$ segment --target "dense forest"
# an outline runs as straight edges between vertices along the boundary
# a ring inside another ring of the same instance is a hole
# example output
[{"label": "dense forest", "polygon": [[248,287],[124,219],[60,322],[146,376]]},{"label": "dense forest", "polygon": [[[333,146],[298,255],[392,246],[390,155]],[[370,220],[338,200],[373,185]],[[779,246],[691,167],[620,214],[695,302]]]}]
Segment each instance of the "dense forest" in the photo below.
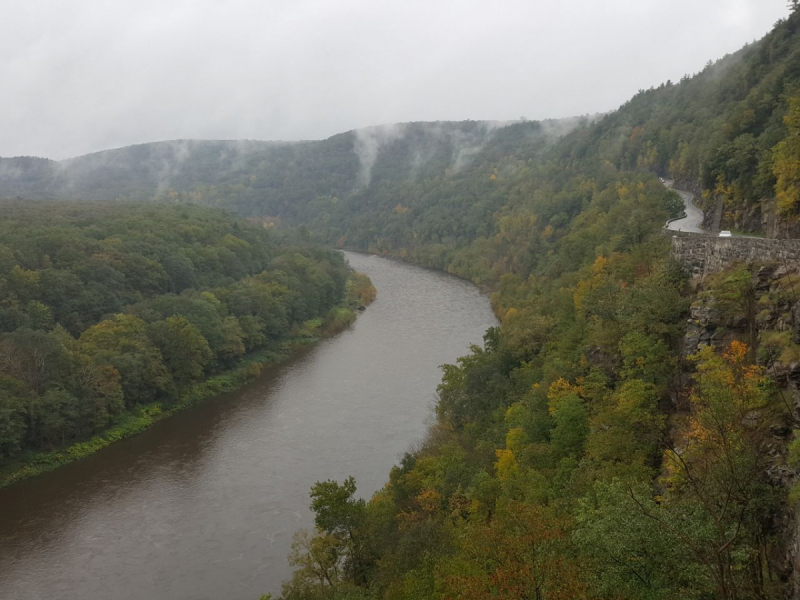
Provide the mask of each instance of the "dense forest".
[{"label": "dense forest", "polygon": [[[281,595],[288,599],[542,599],[779,598],[788,593],[793,567],[787,548],[798,491],[790,488],[800,461],[800,443],[788,443],[797,424],[792,366],[800,354],[795,323],[797,266],[737,265],[692,287],[669,257],[669,239],[660,232],[665,219],[680,212],[679,200],[662,186],[656,175],[669,175],[705,195],[707,208],[721,202],[727,222],[770,211],[781,225],[768,234],[791,233],[796,209],[788,199],[796,193],[797,57],[800,14],[796,11],[763,40],[709,66],[697,76],[642,92],[619,110],[543,148],[477,155],[470,168],[421,180],[379,180],[345,198],[317,198],[306,215],[310,229],[336,244],[399,256],[447,270],[489,287],[502,326],[488,331],[482,345],[443,371],[435,424],[425,443],[395,466],[385,487],[368,501],[358,497],[355,480],[318,482],[310,492],[317,529],[298,534],[289,560],[298,568]],[[713,343],[692,343],[685,335],[688,314],[716,322]]]},{"label": "dense forest", "polygon": [[796,172],[798,122],[796,97],[800,91],[800,70],[797,16],[793,16],[777,24],[772,32],[763,39],[715,62],[710,61],[704,70],[694,77],[685,77],[678,83],[668,82],[656,89],[642,91],[617,111],[608,115],[598,126],[583,131],[563,144],[560,158],[579,161],[588,156],[598,156],[622,169],[633,170],[649,169],[669,176],[703,194],[709,216],[719,210],[724,226],[747,231],[761,231],[775,237],[788,236],[797,237],[798,195]]},{"label": "dense forest", "polygon": [[[9,196],[155,201],[149,204],[48,204],[47,214],[10,202],[1,223],[4,296],[0,368],[6,375],[0,450],[7,456],[88,435],[139,403],[179,397],[184,386],[229,364],[243,353],[285,336],[299,323],[329,313],[346,289],[347,268],[330,253],[276,240],[279,223],[301,225],[297,237],[315,236],[331,245],[396,256],[454,273],[488,288],[501,323],[456,364],[444,366],[434,424],[424,445],[405,455],[383,488],[369,500],[358,497],[355,480],[317,482],[310,492],[316,530],[298,534],[290,560],[298,568],[281,593],[284,599],[697,599],[742,600],[784,597],[790,590],[797,557],[791,554],[800,452],[796,404],[800,343],[797,265],[738,265],[692,286],[672,260],[662,223],[682,210],[679,198],[660,183],[659,174],[701,194],[708,218],[741,230],[796,238],[800,194],[800,12],[794,10],[763,39],[709,65],[699,74],[641,92],[617,111],[591,121],[411,124],[351,132],[318,143],[174,142],[138,146],[57,163],[33,157],[0,161],[0,193]],[[263,227],[255,227],[192,203],[232,209]],[[701,345],[685,336],[689,327],[716,326]]]},{"label": "dense forest", "polygon": [[[708,65],[700,73],[642,91],[617,110],[601,117],[540,121],[495,122],[477,121],[397,124],[355,130],[320,141],[286,142],[181,140],[138,145],[59,161],[30,157],[0,158],[0,196],[14,198],[101,200],[157,200],[169,203],[196,203],[233,210],[246,217],[270,218],[292,224],[306,224],[326,239],[350,246],[411,252],[424,243],[435,253],[484,236],[497,229],[493,213],[506,207],[517,176],[523,181],[531,170],[547,181],[566,165],[581,170],[587,161],[624,171],[656,172],[702,194],[708,219],[719,219],[725,227],[777,237],[796,234],[800,186],[792,170],[798,155],[799,105],[790,99],[800,93],[799,43],[795,16],[779,22],[767,37]],[[559,198],[551,198],[545,211],[533,211],[543,226],[567,223],[576,208],[561,209]]]},{"label": "dense forest", "polygon": [[[594,172],[654,173],[677,180],[678,186],[697,192],[706,211],[707,225],[780,237],[799,237],[800,186],[796,167],[800,154],[800,105],[793,98],[800,94],[800,40],[797,15],[781,21],[767,37],[715,62],[710,62],[700,74],[640,92],[618,110],[577,128],[549,144],[532,146],[518,124],[503,129],[496,139],[477,151],[468,169],[442,169],[424,180],[385,176],[345,197],[331,195],[315,198],[299,216],[320,236],[342,246],[398,254],[473,278],[486,279],[490,264],[497,265],[520,253],[520,244],[533,253],[550,251],[548,245],[567,231],[574,218],[585,209],[590,190],[583,196],[567,192],[566,179],[582,173],[589,188]],[[493,277],[509,269],[515,271],[517,266],[503,264]],[[521,273],[529,272],[529,265],[522,265]]]},{"label": "dense forest", "polygon": [[410,123],[371,127],[343,133],[321,141],[287,142],[182,140],[144,144],[96,153],[61,161],[32,157],[0,158],[0,196],[12,198],[98,200],[158,200],[168,202],[188,202],[221,207],[249,216],[273,215],[295,222],[308,219],[308,200],[320,197],[343,197],[369,186],[373,182],[417,180],[468,167],[486,147],[496,154],[510,148],[534,151],[546,146],[560,135],[580,124],[588,122],[588,117],[561,120],[500,123],[485,121]]},{"label": "dense forest", "polygon": [[[355,130],[320,141],[296,142],[222,141],[179,141],[144,144],[58,161],[30,157],[0,158],[0,197],[157,200],[172,203],[197,203],[233,210],[245,216],[268,217],[292,224],[308,224],[327,239],[362,248],[392,246],[407,252],[424,243],[449,246],[489,233],[469,224],[484,221],[507,203],[509,187],[489,187],[488,178],[505,179],[527,169],[539,170],[599,161],[621,171],[656,172],[702,194],[709,224],[776,237],[796,236],[800,186],[792,170],[798,156],[799,106],[791,101],[800,88],[800,65],[796,18],[783,19],[767,37],[708,65],[698,74],[640,92],[619,109],[601,117],[540,121],[497,122],[477,121],[397,124]],[[554,201],[546,214],[536,213],[540,221],[554,219],[554,229],[571,216]],[[398,235],[413,222],[415,229]],[[356,227],[350,222],[354,216],[361,220]]]},{"label": "dense forest", "polygon": [[31,452],[54,449],[89,437],[161,403],[165,408],[180,401],[191,385],[234,368],[245,355],[279,349],[285,340],[314,328],[342,325],[352,318],[352,311],[342,304],[346,296],[353,305],[369,301],[374,290],[364,276],[352,277],[341,254],[299,242],[289,233],[278,234],[247,223],[218,210],[187,206],[45,202],[4,202],[0,219],[0,388],[0,467],[16,458],[28,458]]}]

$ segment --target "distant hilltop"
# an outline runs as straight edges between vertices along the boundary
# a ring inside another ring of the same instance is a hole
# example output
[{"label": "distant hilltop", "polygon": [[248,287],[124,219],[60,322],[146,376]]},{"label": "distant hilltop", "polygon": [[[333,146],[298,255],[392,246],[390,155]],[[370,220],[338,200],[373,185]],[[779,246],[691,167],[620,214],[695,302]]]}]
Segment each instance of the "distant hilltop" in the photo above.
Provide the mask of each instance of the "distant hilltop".
[{"label": "distant hilltop", "polygon": [[180,192],[192,192],[199,203],[209,203],[210,190],[234,186],[252,191],[253,200],[232,208],[249,215],[274,212],[273,206],[348,193],[371,184],[374,178],[390,180],[424,178],[462,169],[489,152],[498,154],[540,147],[594,118],[577,117],[568,119],[537,121],[501,121],[421,122],[381,125],[354,130],[317,141],[195,140],[160,141],[98,152],[60,161],[34,157],[0,158],[0,197],[32,199],[70,199],[101,200],[124,199],[147,200]]}]

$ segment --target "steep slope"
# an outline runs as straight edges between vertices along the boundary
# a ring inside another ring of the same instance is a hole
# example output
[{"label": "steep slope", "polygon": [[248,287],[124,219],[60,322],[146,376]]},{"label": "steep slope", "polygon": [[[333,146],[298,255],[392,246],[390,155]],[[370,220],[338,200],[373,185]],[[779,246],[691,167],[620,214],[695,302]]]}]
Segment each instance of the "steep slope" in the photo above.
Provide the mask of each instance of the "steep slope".
[{"label": "steep slope", "polygon": [[[367,128],[334,136],[326,140],[301,143],[189,141],[161,142],[103,152],[58,162],[32,158],[0,159],[0,197],[110,199],[127,198],[193,202],[230,208],[246,216],[272,216],[295,222],[310,222],[320,211],[331,212],[332,238],[349,229],[349,218],[382,202],[380,197],[395,194],[418,196],[435,192],[428,180],[449,180],[482,168],[513,168],[540,155],[544,147],[583,121],[571,120],[507,124],[469,121],[463,122],[413,123]],[[641,92],[615,112],[564,137],[550,158],[559,167],[586,160],[608,161],[621,170],[646,170],[669,176],[701,195],[706,210],[724,204],[723,227],[764,233],[773,237],[795,235],[800,184],[788,179],[780,206],[774,202],[781,160],[790,162],[797,149],[777,147],[800,125],[786,126],[790,97],[800,89],[800,45],[797,34],[799,17],[795,14],[777,24],[769,36],[709,65],[698,75]],[[349,211],[331,210],[320,200],[343,200],[356,196]],[[362,237],[347,242],[363,247],[381,241]]]},{"label": "steep slope", "polygon": [[[567,135],[551,149],[531,154],[514,150],[478,156],[469,169],[412,182],[380,181],[345,198],[319,198],[307,214],[311,228],[337,243],[410,258],[488,285],[502,323],[455,365],[446,365],[437,403],[437,422],[425,443],[402,459],[383,490],[366,503],[355,496],[355,481],[317,483],[311,494],[317,529],[299,540],[290,559],[299,569],[283,589],[283,599],[618,598],[646,600],[676,598],[732,600],[788,597],[797,575],[791,552],[791,514],[797,498],[787,492],[797,477],[786,461],[787,444],[797,423],[797,390],[782,377],[768,377],[777,353],[792,362],[800,349],[791,335],[797,264],[779,271],[738,267],[703,285],[704,299],[725,317],[705,320],[719,330],[702,332],[688,349],[684,333],[693,291],[670,258],[662,221],[680,206],[654,175],[672,173],[686,185],[725,202],[727,223],[739,223],[737,210],[765,213],[776,192],[775,147],[792,137],[790,113],[799,15],[795,13],[760,42],[679,83],[642,93],[615,113]],[[760,339],[748,325],[756,315],[776,327]],[[785,209],[775,220],[791,226],[792,212]]]},{"label": "steep slope", "polygon": [[800,93],[800,16],[795,12],[761,40],[706,66],[702,72],[693,77],[686,76],[678,83],[668,82],[655,89],[643,90],[619,109],[592,127],[581,131],[563,141],[559,153],[561,160],[581,160],[592,156],[609,161],[620,169],[652,170],[675,179],[679,184],[703,195],[706,208],[713,208],[719,200],[724,206],[724,228],[763,232],[773,237],[797,235],[798,204],[793,202],[776,207],[776,148],[790,133],[784,120],[789,110],[789,98]]},{"label": "steep slope", "polygon": [[[343,154],[324,153],[316,143],[268,150],[286,155],[230,177],[173,183],[159,189],[151,174],[148,194],[168,202],[196,202],[231,207],[247,215],[281,217],[339,245],[407,257],[489,286],[502,327],[488,331],[483,345],[444,370],[434,426],[428,440],[393,470],[384,489],[368,502],[355,498],[355,482],[321,482],[311,490],[318,529],[299,539],[291,559],[299,570],[283,592],[287,599],[616,598],[649,600],[675,598],[759,599],[787,596],[796,567],[787,557],[786,517],[796,504],[786,488],[797,476],[789,469],[781,480],[770,475],[771,467],[785,468],[782,448],[768,455],[772,424],[797,424],[794,391],[765,371],[778,352],[793,361],[800,349],[786,327],[795,314],[794,273],[783,272],[756,295],[758,269],[736,269],[707,284],[713,301],[726,316],[707,321],[735,332],[687,357],[684,334],[693,292],[669,255],[669,241],[660,230],[665,219],[680,210],[680,202],[655,176],[669,173],[704,195],[707,203],[723,202],[726,223],[753,229],[767,215],[771,234],[791,234],[795,207],[788,201],[775,208],[772,201],[800,176],[779,166],[793,151],[798,11],[762,40],[678,83],[643,92],[616,112],[556,140],[545,124],[528,122],[495,128],[477,124],[405,125],[336,136],[326,143],[342,143]],[[746,326],[756,313],[777,326],[763,341]],[[332,160],[324,168],[301,157],[300,151]],[[781,430],[783,444],[793,435]]]}]

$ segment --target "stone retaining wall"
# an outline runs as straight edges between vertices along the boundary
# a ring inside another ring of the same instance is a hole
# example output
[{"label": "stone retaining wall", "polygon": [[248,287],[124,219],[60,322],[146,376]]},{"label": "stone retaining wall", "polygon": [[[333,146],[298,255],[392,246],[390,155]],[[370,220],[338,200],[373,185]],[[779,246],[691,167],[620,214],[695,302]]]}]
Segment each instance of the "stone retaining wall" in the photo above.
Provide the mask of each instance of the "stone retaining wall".
[{"label": "stone retaining wall", "polygon": [[739,237],[723,238],[702,235],[686,236],[673,235],[672,240],[671,256],[682,264],[685,270],[693,277],[700,277],[720,271],[736,262],[752,263],[757,262],[777,262],[783,264],[793,264],[800,267],[800,239],[786,240]]}]

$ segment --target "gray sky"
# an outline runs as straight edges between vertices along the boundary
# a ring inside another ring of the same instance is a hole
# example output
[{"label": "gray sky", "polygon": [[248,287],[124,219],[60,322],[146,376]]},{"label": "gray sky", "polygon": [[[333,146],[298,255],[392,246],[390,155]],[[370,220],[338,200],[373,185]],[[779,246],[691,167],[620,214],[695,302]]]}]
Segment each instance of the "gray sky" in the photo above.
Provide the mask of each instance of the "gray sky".
[{"label": "gray sky", "polygon": [[787,0],[328,0],[1,0],[0,27],[0,156],[33,155],[60,158],[142,142],[180,138],[317,139],[358,127],[402,121],[565,117],[614,109],[639,90],[701,70],[708,59],[716,59],[767,33],[777,19],[787,16]]}]

